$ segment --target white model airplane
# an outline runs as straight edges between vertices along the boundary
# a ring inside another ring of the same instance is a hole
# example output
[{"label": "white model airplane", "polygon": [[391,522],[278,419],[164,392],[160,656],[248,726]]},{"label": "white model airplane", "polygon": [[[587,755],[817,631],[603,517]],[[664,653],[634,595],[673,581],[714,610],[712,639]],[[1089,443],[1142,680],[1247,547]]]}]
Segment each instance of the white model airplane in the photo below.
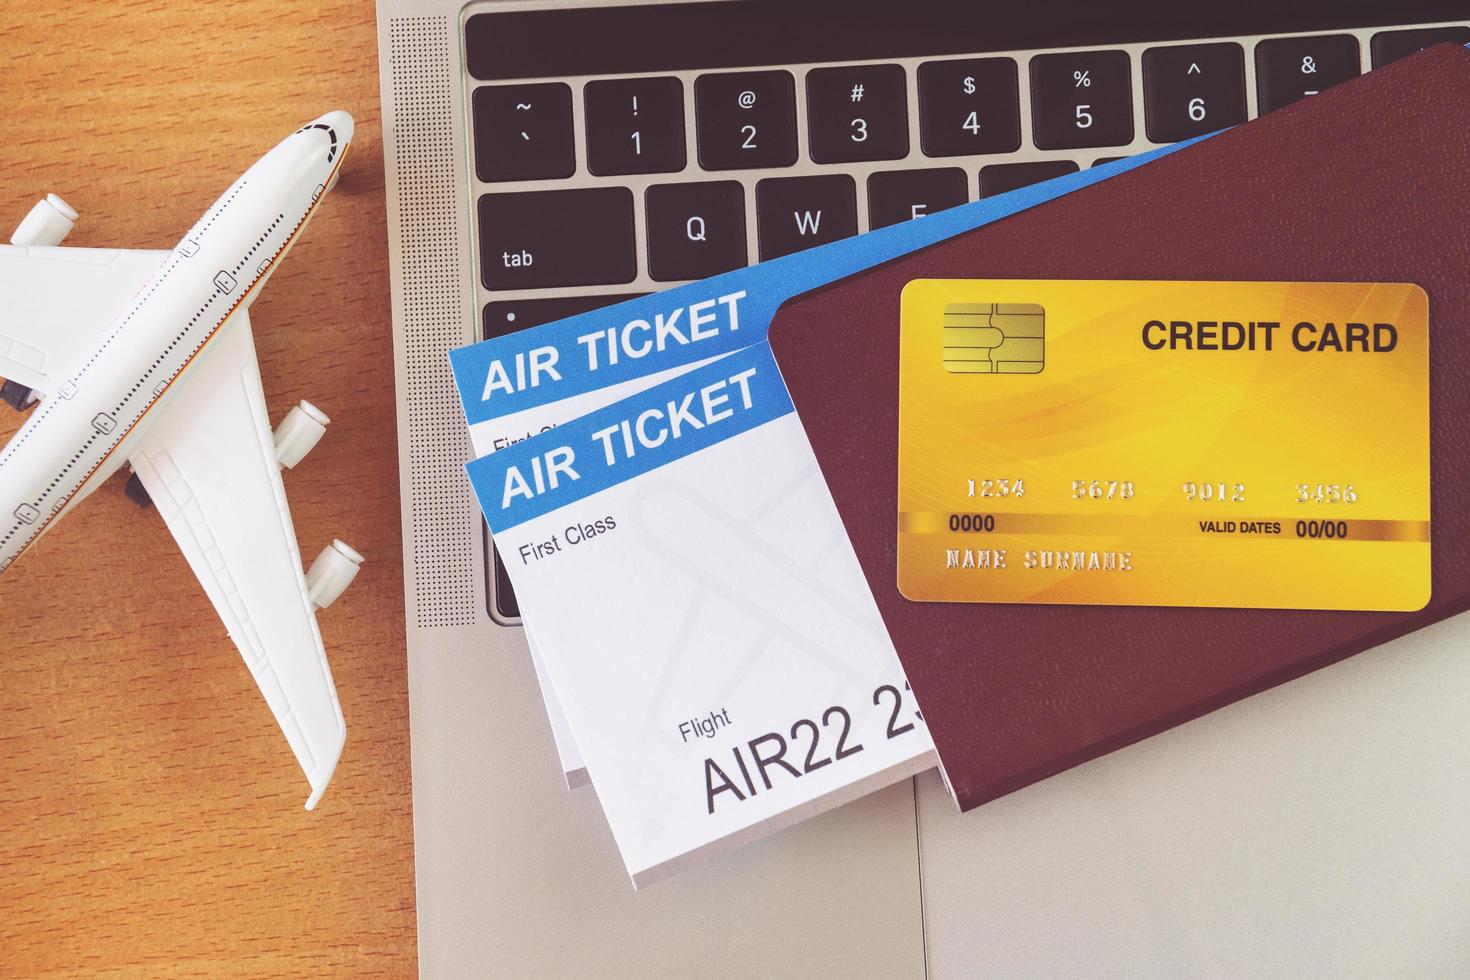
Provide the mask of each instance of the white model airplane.
[{"label": "white model airplane", "polygon": [[285,139],[241,176],[170,252],[59,247],[78,215],[55,194],[35,205],[0,252],[0,375],[7,379],[4,398],[18,408],[39,399],[40,405],[0,453],[0,573],[64,515],[126,463],[134,469],[129,495],[151,497],[242,655],[312,787],[307,809],[315,807],[330,780],[345,741],[345,725],[314,614],[342,594],[364,559],[341,541],[333,541],[304,576],[280,471],[303,458],[324,433],[328,418],[304,401],[271,431],[247,312],[249,304],[310,220],[338,173],[353,133],[353,118],[341,111],[326,114]]}]

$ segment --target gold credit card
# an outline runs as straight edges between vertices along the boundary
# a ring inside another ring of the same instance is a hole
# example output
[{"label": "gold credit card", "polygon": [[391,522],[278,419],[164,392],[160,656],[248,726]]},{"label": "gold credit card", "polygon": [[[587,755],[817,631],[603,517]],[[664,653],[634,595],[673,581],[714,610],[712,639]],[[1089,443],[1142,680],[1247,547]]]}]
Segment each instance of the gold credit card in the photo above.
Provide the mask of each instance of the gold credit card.
[{"label": "gold credit card", "polygon": [[1428,296],[1413,284],[1003,280],[914,280],[901,296],[897,586],[915,601],[1094,604],[1409,611],[1423,608],[1431,597]]}]

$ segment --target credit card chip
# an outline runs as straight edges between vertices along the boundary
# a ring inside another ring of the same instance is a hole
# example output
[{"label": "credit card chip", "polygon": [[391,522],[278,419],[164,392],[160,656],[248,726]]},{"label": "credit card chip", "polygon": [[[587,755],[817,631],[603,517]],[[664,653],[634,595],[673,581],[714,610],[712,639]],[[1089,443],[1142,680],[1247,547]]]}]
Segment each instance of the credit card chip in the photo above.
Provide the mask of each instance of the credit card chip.
[{"label": "credit card chip", "polygon": [[1037,374],[1044,369],[1045,310],[1038,304],[979,303],[950,303],[943,308],[943,365],[950,373],[973,374]]}]

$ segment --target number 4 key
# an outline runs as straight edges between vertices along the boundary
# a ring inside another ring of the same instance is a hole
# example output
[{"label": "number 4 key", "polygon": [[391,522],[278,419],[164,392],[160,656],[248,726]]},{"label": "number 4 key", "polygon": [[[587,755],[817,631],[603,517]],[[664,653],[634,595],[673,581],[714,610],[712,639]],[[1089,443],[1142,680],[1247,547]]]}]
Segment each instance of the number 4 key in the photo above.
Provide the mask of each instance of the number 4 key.
[{"label": "number 4 key", "polygon": [[1014,152],[1021,146],[1021,137],[1017,64],[1008,57],[925,62],[918,69],[919,110],[921,145],[926,156],[935,157]]}]

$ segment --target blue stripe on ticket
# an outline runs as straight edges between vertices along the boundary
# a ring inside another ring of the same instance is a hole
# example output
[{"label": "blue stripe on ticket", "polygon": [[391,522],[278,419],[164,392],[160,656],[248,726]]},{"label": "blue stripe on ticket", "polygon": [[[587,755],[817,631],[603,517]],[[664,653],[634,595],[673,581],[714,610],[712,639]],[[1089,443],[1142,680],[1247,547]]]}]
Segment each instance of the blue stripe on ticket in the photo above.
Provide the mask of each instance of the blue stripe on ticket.
[{"label": "blue stripe on ticket", "polygon": [[465,466],[492,533],[498,533],[719,443],[795,411],[768,344],[760,343],[570,422],[469,463]]},{"label": "blue stripe on ticket", "polygon": [[740,349],[764,340],[773,314],[787,299],[935,243],[1007,217],[1124,172],[1196,141],[1145,153],[962,206],[629,301],[451,351],[450,358],[467,422],[471,425]]}]

